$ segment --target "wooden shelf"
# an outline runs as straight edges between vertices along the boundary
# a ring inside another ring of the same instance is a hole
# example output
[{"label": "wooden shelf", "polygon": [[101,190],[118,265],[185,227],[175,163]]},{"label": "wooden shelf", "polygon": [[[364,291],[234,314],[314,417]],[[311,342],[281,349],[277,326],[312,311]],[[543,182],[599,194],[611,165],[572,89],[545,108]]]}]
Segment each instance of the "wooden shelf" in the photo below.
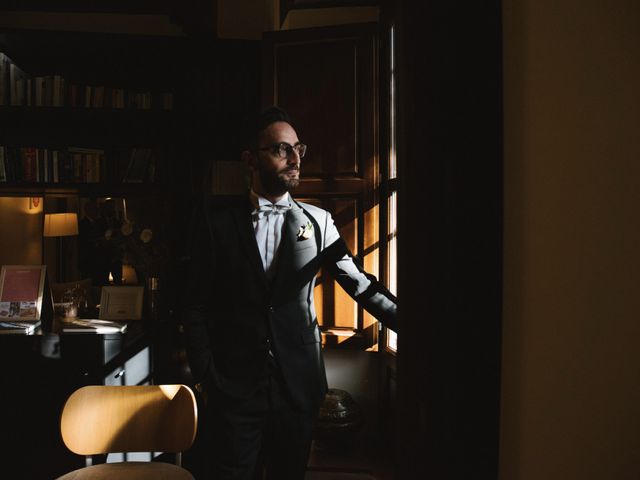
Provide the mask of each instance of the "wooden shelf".
[{"label": "wooden shelf", "polygon": [[31,196],[38,196],[59,197],[76,195],[81,196],[101,196],[126,197],[159,196],[165,194],[168,188],[167,185],[155,183],[117,183],[119,184],[97,183],[67,184],[35,183],[0,183],[0,196],[18,197]]},{"label": "wooden shelf", "polygon": [[0,123],[4,126],[0,136],[0,145],[29,146],[83,146],[100,147],[104,145],[115,146],[155,145],[172,142],[177,121],[173,111],[139,110],[104,108],[38,107],[0,107]]},{"label": "wooden shelf", "polygon": [[89,13],[111,13],[134,14],[164,14],[168,11],[169,3],[167,0],[136,0],[132,2],[120,3],[116,3],[104,0],[95,0],[91,2],[87,2],[80,0],[66,0],[55,2],[54,6],[48,0],[26,0],[19,3],[10,1],[8,6],[3,8],[9,11],[17,10],[18,11],[54,12]]}]

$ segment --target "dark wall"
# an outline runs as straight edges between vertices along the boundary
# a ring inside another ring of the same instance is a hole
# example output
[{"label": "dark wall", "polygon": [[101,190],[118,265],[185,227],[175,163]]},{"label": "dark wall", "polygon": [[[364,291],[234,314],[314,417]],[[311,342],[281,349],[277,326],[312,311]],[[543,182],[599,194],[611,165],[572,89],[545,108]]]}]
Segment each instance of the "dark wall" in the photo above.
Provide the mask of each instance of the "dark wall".
[{"label": "dark wall", "polygon": [[399,281],[400,315],[398,369],[398,478],[497,478],[500,358],[501,277],[501,148],[501,43],[500,2],[476,2],[406,1],[398,3],[398,27],[399,163]]}]

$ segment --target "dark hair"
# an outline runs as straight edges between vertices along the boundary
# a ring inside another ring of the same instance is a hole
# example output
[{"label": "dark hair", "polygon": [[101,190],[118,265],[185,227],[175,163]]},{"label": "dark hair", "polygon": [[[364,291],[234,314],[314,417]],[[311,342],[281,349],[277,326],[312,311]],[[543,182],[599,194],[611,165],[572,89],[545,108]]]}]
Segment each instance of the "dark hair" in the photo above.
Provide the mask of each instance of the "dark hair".
[{"label": "dark hair", "polygon": [[244,130],[243,149],[252,149],[256,147],[260,134],[270,125],[277,122],[285,122],[291,124],[291,120],[286,111],[276,106],[270,106],[258,113],[251,116],[247,119]]}]

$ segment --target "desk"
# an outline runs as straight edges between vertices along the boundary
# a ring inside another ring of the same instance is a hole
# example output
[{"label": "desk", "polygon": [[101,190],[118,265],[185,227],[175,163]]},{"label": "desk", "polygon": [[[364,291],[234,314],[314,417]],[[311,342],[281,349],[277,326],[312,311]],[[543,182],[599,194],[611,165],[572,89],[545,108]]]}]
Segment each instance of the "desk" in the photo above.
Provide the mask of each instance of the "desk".
[{"label": "desk", "polygon": [[83,385],[98,384],[120,385],[142,383],[150,380],[152,371],[151,345],[148,334],[139,322],[130,324],[125,333],[112,334],[54,333],[39,330],[33,335],[0,335],[0,405],[3,416],[0,429],[0,452],[5,470],[18,472],[15,477],[33,480],[49,480],[84,465],[84,459],[68,451],[62,442],[59,431],[59,418],[65,401],[72,392]]}]

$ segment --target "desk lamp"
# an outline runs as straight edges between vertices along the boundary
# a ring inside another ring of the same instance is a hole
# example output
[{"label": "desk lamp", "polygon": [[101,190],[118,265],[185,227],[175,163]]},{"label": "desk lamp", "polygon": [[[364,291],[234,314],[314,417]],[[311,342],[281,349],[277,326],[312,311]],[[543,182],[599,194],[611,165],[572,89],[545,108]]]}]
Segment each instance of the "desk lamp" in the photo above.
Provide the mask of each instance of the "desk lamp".
[{"label": "desk lamp", "polygon": [[57,282],[65,282],[65,273],[62,243],[62,237],[78,235],[78,222],[76,213],[57,213],[53,214],[45,214],[43,233],[44,237],[57,237],[56,246],[58,263],[57,274]]}]

